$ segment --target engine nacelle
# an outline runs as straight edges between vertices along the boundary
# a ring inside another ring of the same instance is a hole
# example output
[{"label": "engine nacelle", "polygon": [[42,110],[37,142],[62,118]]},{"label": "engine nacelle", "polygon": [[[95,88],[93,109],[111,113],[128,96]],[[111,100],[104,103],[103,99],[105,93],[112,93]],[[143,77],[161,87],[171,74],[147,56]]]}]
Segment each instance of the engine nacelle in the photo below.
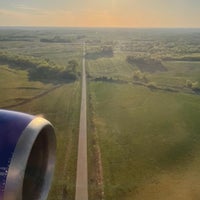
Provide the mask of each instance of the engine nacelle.
[{"label": "engine nacelle", "polygon": [[0,110],[0,200],[44,200],[47,198],[51,183],[55,164],[56,144],[56,140],[54,130],[51,124],[43,118],[22,113],[12,111]]}]

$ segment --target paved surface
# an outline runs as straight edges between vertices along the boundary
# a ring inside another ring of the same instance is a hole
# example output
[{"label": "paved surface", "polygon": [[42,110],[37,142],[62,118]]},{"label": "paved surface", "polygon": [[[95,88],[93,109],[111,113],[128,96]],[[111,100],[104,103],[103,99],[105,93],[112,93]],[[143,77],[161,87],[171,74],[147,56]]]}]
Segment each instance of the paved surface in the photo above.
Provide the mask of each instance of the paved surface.
[{"label": "paved surface", "polygon": [[75,200],[88,200],[88,178],[87,159],[87,118],[86,105],[87,101],[86,96],[86,81],[85,62],[85,45],[84,43],[83,49],[82,74],[82,95],[81,104],[80,117],[79,132],[78,153],[77,168],[76,187]]}]

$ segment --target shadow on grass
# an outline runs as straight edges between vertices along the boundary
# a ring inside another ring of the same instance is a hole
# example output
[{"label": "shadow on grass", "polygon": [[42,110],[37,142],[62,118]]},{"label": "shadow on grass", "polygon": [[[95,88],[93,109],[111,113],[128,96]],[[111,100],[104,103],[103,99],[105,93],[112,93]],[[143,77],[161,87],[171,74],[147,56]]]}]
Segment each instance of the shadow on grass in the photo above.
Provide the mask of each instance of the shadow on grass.
[{"label": "shadow on grass", "polygon": [[195,140],[199,140],[199,138],[195,138],[197,137],[191,135],[191,136],[185,138],[185,139],[174,144],[169,146],[168,150],[158,159],[158,162],[161,168],[168,169],[175,166],[180,166],[178,167],[184,166],[188,163],[189,164],[193,158],[194,153],[196,144]]},{"label": "shadow on grass", "polygon": [[20,70],[24,70],[28,72],[28,80],[31,81],[38,81],[45,84],[53,84],[55,85],[60,84],[69,83],[73,82],[77,80],[77,77],[66,72],[67,71],[62,71],[59,69],[58,68],[42,67],[37,66],[37,64],[33,63],[22,63],[17,64],[7,61],[0,61],[0,64],[7,65],[8,65],[8,69],[10,72],[9,67],[11,69]]}]

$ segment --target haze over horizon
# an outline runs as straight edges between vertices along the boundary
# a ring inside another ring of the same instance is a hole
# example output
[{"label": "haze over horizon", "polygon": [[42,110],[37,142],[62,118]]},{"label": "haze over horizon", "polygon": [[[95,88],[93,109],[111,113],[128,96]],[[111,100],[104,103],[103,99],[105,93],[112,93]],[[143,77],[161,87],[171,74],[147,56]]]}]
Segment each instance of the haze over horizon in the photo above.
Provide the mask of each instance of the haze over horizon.
[{"label": "haze over horizon", "polygon": [[175,28],[185,27],[192,28],[200,28],[200,23],[199,19],[200,15],[200,0],[170,0],[166,1],[160,0],[87,0],[59,0],[55,1],[51,0],[42,0],[44,1],[36,0],[33,1],[29,0],[0,0],[0,26],[35,26],[74,27],[127,27],[146,28],[144,27],[153,28],[168,28],[166,27]]}]

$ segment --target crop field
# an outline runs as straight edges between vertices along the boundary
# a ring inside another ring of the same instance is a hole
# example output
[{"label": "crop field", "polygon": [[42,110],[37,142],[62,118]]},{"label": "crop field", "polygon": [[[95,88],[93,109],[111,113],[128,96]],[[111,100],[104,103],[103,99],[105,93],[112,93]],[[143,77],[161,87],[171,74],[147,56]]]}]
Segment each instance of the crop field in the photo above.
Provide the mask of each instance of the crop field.
[{"label": "crop field", "polygon": [[81,91],[81,67],[84,42],[86,49],[87,97],[88,147],[88,170],[89,200],[193,200],[200,199],[200,131],[200,29],[121,29],[75,28],[0,28],[0,108],[16,110],[36,115],[41,115],[48,119],[54,125],[57,139],[57,160],[53,183],[48,200],[72,200],[75,196],[76,169]]}]

